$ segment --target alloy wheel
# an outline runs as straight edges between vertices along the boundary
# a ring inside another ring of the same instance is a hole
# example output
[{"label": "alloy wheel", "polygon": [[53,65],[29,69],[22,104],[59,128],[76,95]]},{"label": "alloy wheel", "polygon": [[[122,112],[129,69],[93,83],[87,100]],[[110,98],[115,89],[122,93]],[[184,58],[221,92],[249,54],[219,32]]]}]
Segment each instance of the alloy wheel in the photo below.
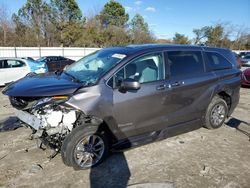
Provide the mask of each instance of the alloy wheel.
[{"label": "alloy wheel", "polygon": [[99,162],[103,155],[104,154],[105,146],[103,139],[99,136],[94,134],[95,135],[90,135],[85,137],[79,141],[75,148],[74,155],[75,160],[78,165],[82,168],[87,168],[92,166]]}]

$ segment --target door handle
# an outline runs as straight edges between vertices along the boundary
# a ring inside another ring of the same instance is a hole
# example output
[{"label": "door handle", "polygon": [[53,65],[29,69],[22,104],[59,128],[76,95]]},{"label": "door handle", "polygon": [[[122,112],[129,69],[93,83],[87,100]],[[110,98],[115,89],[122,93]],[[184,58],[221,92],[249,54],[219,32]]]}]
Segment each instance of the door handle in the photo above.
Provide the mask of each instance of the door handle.
[{"label": "door handle", "polygon": [[157,85],[156,90],[161,90],[170,89],[171,87],[171,85],[169,84],[163,84],[158,86]]},{"label": "door handle", "polygon": [[164,90],[166,87],[164,83],[163,85],[158,86],[157,85],[156,90]]},{"label": "door handle", "polygon": [[172,87],[176,87],[182,85],[184,85],[184,81],[180,82],[182,81],[179,81],[171,84]]}]

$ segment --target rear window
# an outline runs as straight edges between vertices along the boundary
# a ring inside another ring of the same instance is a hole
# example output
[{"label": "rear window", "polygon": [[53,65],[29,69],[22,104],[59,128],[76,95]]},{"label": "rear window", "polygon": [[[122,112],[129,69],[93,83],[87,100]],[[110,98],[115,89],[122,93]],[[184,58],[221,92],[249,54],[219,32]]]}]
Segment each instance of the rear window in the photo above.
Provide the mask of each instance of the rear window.
[{"label": "rear window", "polygon": [[196,74],[203,73],[204,71],[204,66],[202,58],[201,52],[197,51],[170,51],[172,52],[167,52],[168,61],[170,66],[170,73],[171,77],[188,76],[190,76]]},{"label": "rear window", "polygon": [[57,60],[59,61],[63,61],[68,60],[66,58],[59,56]]},{"label": "rear window", "polygon": [[224,57],[218,53],[214,52],[206,52],[206,53],[208,60],[207,65],[210,71],[211,70],[219,70],[228,69],[232,68],[232,64]]}]

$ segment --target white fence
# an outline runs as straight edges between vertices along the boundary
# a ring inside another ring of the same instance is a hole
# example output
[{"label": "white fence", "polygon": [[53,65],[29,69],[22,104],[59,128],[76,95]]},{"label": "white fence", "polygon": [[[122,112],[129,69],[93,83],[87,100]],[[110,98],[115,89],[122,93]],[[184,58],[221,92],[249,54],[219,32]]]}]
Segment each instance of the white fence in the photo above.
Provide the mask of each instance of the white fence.
[{"label": "white fence", "polygon": [[[84,56],[85,56],[95,51],[101,49],[99,48],[84,48],[64,47],[0,47],[0,58],[3,57],[31,57],[35,59],[39,58],[43,56],[62,56],[67,57],[74,60],[77,60]],[[239,53],[243,51],[250,51],[248,50],[232,50],[238,53]]]},{"label": "white fence", "polygon": [[85,56],[97,50],[99,50],[99,48],[82,48],[64,47],[0,47],[0,58],[3,57],[31,57],[35,59],[36,59],[43,56],[62,56],[75,60],[77,60],[84,56]]},{"label": "white fence", "polygon": [[250,50],[232,50],[236,53],[239,54],[241,52],[250,52]]}]

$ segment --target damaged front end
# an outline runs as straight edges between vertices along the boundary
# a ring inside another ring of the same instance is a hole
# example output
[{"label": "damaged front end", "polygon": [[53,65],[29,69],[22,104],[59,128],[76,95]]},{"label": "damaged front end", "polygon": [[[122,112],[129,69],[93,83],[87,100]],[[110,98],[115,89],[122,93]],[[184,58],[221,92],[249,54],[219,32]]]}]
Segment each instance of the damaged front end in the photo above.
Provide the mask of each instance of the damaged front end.
[{"label": "damaged front end", "polygon": [[16,108],[16,115],[20,120],[26,124],[32,129],[32,133],[31,138],[37,139],[38,146],[41,148],[44,148],[44,146],[48,146],[54,150],[52,157],[59,152],[63,141],[66,136],[71,132],[73,128],[77,126],[77,121],[82,114],[79,110],[73,108],[65,103],[69,98],[68,96],[55,96],[53,97],[47,97],[38,99],[36,98],[31,98],[27,97],[23,98],[19,97],[10,97],[10,101],[12,105]]}]

